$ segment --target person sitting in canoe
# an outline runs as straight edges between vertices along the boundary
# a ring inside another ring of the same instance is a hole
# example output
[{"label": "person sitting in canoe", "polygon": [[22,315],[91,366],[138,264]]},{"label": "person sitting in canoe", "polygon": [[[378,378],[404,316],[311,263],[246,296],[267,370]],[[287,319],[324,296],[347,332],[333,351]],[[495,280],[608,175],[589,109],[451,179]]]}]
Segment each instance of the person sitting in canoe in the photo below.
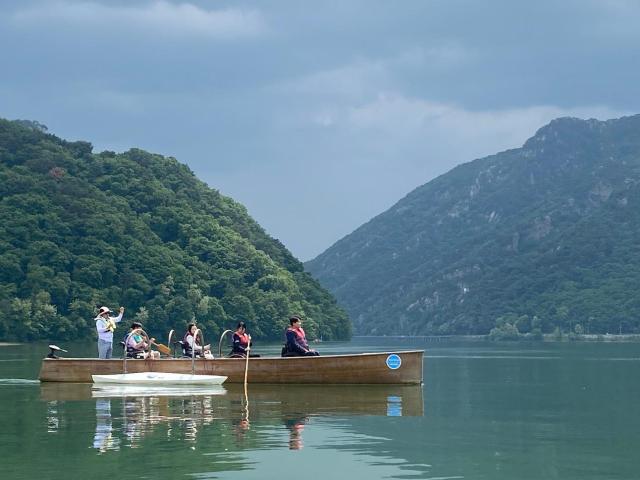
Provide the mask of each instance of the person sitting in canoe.
[{"label": "person sitting in canoe", "polygon": [[290,319],[290,326],[286,332],[286,342],[284,347],[282,350],[282,356],[286,357],[293,356],[320,356],[319,352],[309,348],[305,333],[302,327],[302,320],[297,316],[292,316]]},{"label": "person sitting in canoe", "polygon": [[194,340],[194,336],[196,333],[197,328],[195,323],[188,323],[187,330],[182,340],[183,356],[191,358],[192,356],[199,357],[203,356],[207,357],[211,355],[210,350],[210,345],[206,345],[202,346],[200,343],[201,337]]},{"label": "person sitting in canoe", "polygon": [[[251,346],[252,346],[251,337],[246,331],[246,326],[244,322],[239,322],[236,330],[233,334],[232,339],[232,350],[228,357],[235,358],[246,358],[247,353]],[[259,357],[261,355],[251,354],[250,355],[251,358]]]},{"label": "person sitting in canoe", "polygon": [[126,338],[125,346],[127,351],[127,358],[143,359],[150,358],[155,359],[160,357],[160,353],[155,351],[150,351],[150,346],[154,343],[155,339],[153,338],[149,339],[143,331],[141,323],[133,322],[130,327],[130,331]]}]

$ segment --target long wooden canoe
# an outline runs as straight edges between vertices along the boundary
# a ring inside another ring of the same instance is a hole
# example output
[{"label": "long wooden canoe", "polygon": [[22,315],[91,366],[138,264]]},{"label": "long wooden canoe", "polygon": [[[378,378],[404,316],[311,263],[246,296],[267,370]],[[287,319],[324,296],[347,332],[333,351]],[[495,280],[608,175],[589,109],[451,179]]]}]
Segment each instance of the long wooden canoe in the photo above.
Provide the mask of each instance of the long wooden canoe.
[{"label": "long wooden canoe", "polygon": [[[346,355],[330,355],[314,357],[270,357],[250,358],[248,368],[248,382],[270,384],[421,384],[423,380],[423,351],[400,351],[396,352],[350,354]],[[123,373],[123,359],[65,358],[52,359],[46,357],[42,362],[39,378],[42,382],[60,382],[91,383],[93,374],[104,375]],[[245,359],[215,358],[215,359],[195,359],[195,374],[228,376],[226,383],[244,383]],[[128,373],[145,372],[192,373],[192,363],[190,359],[167,358],[165,359],[127,360],[126,367]]]}]

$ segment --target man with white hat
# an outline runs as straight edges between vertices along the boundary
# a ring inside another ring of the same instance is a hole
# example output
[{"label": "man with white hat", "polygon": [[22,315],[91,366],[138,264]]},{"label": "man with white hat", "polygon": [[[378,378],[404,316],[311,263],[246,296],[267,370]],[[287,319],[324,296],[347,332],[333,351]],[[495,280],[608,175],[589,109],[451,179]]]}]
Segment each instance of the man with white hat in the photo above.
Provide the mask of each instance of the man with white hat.
[{"label": "man with white hat", "polygon": [[98,334],[98,351],[100,359],[108,359],[112,358],[113,331],[115,330],[116,324],[122,320],[124,311],[124,307],[120,307],[118,317],[110,317],[111,310],[105,306],[101,306],[98,312],[98,315],[95,319],[96,323],[96,327]]}]

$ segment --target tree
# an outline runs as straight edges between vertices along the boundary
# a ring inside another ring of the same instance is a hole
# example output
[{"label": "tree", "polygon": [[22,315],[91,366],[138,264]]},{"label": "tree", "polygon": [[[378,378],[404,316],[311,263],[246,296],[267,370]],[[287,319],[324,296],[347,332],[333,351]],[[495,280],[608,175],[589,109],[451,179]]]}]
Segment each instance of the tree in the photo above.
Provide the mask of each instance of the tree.
[{"label": "tree", "polygon": [[120,155],[109,151],[93,155],[90,142],[68,142],[46,133],[36,124],[0,120],[0,312],[0,339],[86,338],[95,335],[93,320],[97,305],[124,306],[156,334],[183,327],[194,318],[209,334],[217,334],[226,326],[239,320],[255,322],[251,329],[255,337],[279,338],[282,319],[294,308],[310,313],[310,327],[326,327],[327,335],[348,338],[350,331],[348,319],[335,300],[303,271],[301,263],[292,257],[280,242],[269,237],[247,213],[245,208],[199,181],[187,167],[172,159],[135,149]]}]

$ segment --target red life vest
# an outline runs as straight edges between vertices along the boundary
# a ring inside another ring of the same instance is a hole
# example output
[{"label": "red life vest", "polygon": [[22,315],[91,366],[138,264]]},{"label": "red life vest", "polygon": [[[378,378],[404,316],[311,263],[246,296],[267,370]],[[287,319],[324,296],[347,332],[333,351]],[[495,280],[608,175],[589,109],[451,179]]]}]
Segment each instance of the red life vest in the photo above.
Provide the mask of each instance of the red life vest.
[{"label": "red life vest", "polygon": [[305,333],[302,327],[300,327],[296,329],[292,328],[289,328],[290,331],[294,332],[300,344],[307,348],[308,346]]},{"label": "red life vest", "polygon": [[239,338],[240,342],[240,344],[243,348],[247,348],[249,345],[249,336],[246,332],[242,334],[235,332],[235,335]]}]

